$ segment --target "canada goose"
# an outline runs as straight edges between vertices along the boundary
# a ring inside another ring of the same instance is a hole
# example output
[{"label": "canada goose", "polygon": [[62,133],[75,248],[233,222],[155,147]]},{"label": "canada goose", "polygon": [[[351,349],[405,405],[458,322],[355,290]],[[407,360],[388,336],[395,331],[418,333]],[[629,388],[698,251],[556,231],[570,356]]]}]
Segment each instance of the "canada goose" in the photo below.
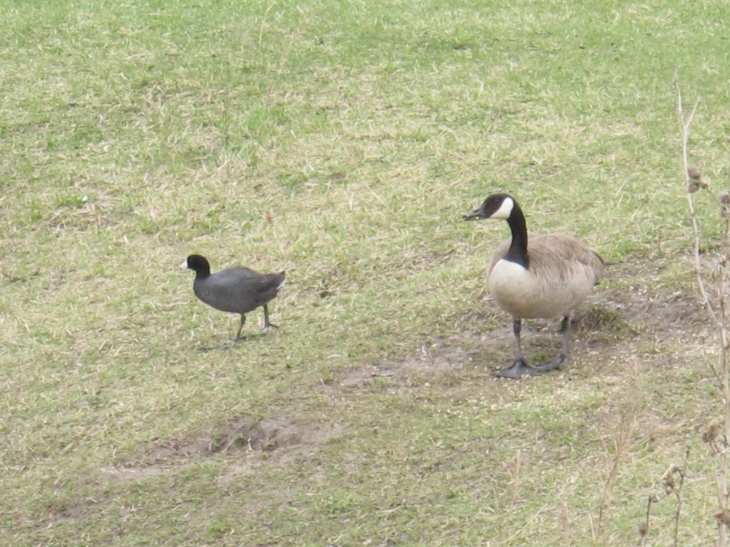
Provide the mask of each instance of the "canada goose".
[{"label": "canada goose", "polygon": [[[557,368],[568,359],[570,322],[573,310],[583,302],[602,275],[604,263],[600,256],[583,243],[572,237],[561,234],[540,235],[530,234],[528,248],[528,234],[524,215],[514,198],[506,194],[495,194],[489,196],[478,208],[464,216],[464,220],[491,219],[507,220],[513,236],[501,243],[493,254],[488,268],[487,279],[491,295],[500,307],[512,315],[515,344],[515,360],[512,366],[499,371],[498,376],[515,379]],[[520,336],[522,319],[537,318],[552,318],[562,316],[563,343],[560,354],[549,364],[533,367],[527,365],[521,349]]]},{"label": "canada goose", "polygon": [[198,255],[190,255],[183,264],[196,272],[193,288],[196,295],[201,301],[216,309],[227,312],[241,314],[240,325],[235,340],[239,339],[246,319],[245,314],[263,305],[265,324],[263,330],[279,327],[270,323],[269,318],[267,303],[277,296],[278,291],[285,281],[285,272],[273,274],[262,274],[245,267],[238,266],[225,269],[211,275],[209,262],[205,257]]}]

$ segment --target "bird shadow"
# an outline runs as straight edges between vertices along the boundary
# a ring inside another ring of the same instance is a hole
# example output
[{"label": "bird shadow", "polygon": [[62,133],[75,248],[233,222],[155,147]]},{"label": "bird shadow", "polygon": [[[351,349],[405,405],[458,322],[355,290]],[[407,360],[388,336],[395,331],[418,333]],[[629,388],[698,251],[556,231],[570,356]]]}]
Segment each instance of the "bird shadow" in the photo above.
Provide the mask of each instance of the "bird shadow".
[{"label": "bird shadow", "polygon": [[238,345],[244,343],[252,343],[260,341],[266,337],[266,331],[262,331],[258,333],[245,335],[235,340],[228,340],[219,345],[213,346],[200,346],[197,348],[199,352],[206,353],[216,351],[223,351],[233,349]]},{"label": "bird shadow", "polygon": [[234,341],[229,341],[217,346],[201,346],[196,349],[202,353],[206,353],[216,351],[220,351],[232,349],[235,345]]}]

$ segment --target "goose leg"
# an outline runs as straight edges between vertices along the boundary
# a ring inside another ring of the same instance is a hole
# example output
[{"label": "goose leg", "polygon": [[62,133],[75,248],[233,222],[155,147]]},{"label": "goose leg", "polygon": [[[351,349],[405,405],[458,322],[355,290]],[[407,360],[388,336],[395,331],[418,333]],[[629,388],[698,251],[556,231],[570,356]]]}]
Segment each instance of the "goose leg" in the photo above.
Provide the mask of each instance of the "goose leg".
[{"label": "goose leg", "polygon": [[526,376],[530,376],[534,371],[527,364],[523,356],[520,337],[521,331],[521,319],[513,319],[513,330],[515,342],[515,361],[511,366],[501,370],[496,374],[500,377],[515,379],[520,379]]},{"label": "goose leg", "polygon": [[566,362],[568,358],[570,347],[570,338],[571,316],[567,315],[563,317],[561,325],[561,330],[563,337],[561,352],[553,361],[545,365],[534,367],[536,371],[545,372],[556,369]]},{"label": "goose leg", "polygon": [[266,304],[263,305],[263,306],[265,322],[264,329],[263,327],[262,331],[266,331],[273,328],[274,329],[278,329],[279,327],[278,326],[271,323],[270,324],[268,309]]},{"label": "goose leg", "polygon": [[245,323],[246,319],[245,314],[241,314],[241,319],[239,328],[236,336],[234,340],[234,342],[239,340],[240,338],[241,332]]}]

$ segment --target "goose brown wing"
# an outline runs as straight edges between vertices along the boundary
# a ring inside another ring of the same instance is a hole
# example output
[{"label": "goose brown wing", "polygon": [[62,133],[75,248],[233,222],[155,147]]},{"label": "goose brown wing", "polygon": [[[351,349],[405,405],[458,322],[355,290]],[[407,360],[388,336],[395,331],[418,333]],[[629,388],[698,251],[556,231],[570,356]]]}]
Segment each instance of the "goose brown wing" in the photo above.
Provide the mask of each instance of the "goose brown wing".
[{"label": "goose brown wing", "polygon": [[604,267],[604,263],[600,256],[582,242],[570,236],[562,234],[551,234],[547,235],[536,235],[531,237],[528,244],[528,253],[530,257],[530,267],[535,275],[546,279],[550,278],[563,282],[574,283],[583,281],[591,286],[598,282],[602,275]]}]

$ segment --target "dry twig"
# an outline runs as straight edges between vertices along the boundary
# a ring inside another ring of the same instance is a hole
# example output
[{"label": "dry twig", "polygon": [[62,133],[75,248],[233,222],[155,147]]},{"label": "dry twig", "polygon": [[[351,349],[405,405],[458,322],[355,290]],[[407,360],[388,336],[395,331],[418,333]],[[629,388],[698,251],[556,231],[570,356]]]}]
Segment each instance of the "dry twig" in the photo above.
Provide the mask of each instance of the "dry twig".
[{"label": "dry twig", "polygon": [[[688,160],[688,147],[690,128],[699,102],[698,98],[689,116],[685,117],[682,101],[682,94],[677,76],[675,82],[677,93],[677,113],[681,134],[683,163],[686,186],[686,193],[694,237],[694,255],[695,273],[703,303],[717,329],[720,342],[720,370],[712,366],[713,373],[718,381],[723,400],[724,412],[724,439],[730,439],[730,371],[728,365],[729,336],[728,331],[728,312],[725,297],[729,246],[727,237],[724,237],[718,265],[717,296],[714,303],[707,290],[702,269],[700,247],[701,232],[692,195],[699,189],[709,189],[701,179],[701,174],[696,168],[690,167]],[[728,466],[728,451],[724,448],[717,451],[717,434],[705,434],[714,452],[719,458],[716,474],[716,483],[719,511],[716,515],[718,523],[718,547],[725,547],[727,543],[727,531],[724,516],[730,514],[727,508],[728,500],[727,472]],[[730,199],[725,191],[716,200],[720,206],[722,216],[727,219],[730,215]],[[675,529],[675,546],[678,533]],[[680,513],[677,513],[677,526]],[[726,221],[726,236],[728,228]]]}]

